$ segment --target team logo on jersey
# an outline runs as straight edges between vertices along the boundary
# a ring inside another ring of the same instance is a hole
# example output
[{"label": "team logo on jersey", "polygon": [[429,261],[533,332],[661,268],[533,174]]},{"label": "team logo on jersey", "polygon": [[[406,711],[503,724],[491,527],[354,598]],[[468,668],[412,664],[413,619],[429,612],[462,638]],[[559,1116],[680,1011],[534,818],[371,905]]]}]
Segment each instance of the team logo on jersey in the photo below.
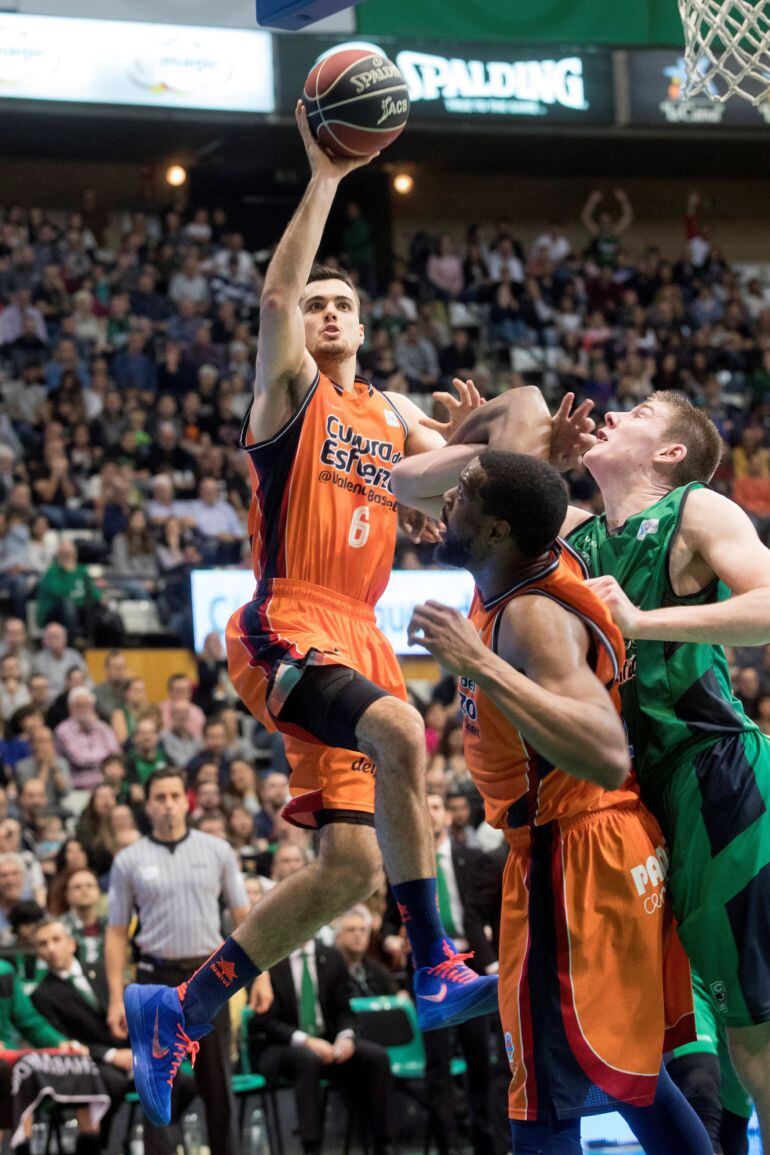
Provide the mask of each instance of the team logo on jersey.
[{"label": "team logo on jersey", "polygon": [[646,536],[657,533],[659,525],[659,519],[645,519],[640,526],[637,535],[637,540],[643,541]]},{"label": "team logo on jersey", "polygon": [[637,654],[630,649],[635,643],[631,642],[626,644],[626,658],[619,672],[618,684],[622,687],[636,677]]},{"label": "team logo on jersey", "polygon": [[520,1064],[515,1061],[515,1046],[510,1032],[505,1032],[504,1041],[506,1052],[513,1079],[515,1079],[519,1071]]},{"label": "team logo on jersey", "polygon": [[473,722],[477,721],[478,715],[478,710],[475,698],[476,686],[475,682],[465,677],[461,677],[458,683],[458,691],[460,698],[460,708],[463,716]]},{"label": "team logo on jersey", "polygon": [[646,861],[632,868],[630,872],[638,895],[644,899],[644,908],[646,913],[652,914],[664,906],[666,887],[665,883],[669,866],[669,860],[668,855],[664,847],[658,846],[653,854],[648,857]]},{"label": "team logo on jersey", "polygon": [[[327,417],[326,426],[327,437],[321,449],[321,463],[335,471],[357,477],[365,484],[390,492],[390,469],[402,459],[403,454],[389,441],[368,438],[356,433],[352,426],[346,424],[332,414]],[[320,480],[332,480],[327,475]]]},{"label": "team logo on jersey", "polygon": [[726,1014],[728,1010],[727,995],[725,984],[722,980],[718,980],[710,984],[710,988],[720,1014]]},{"label": "team logo on jersey", "polygon": [[398,415],[393,410],[387,409],[384,412],[386,424],[393,427],[400,427],[400,421]]}]

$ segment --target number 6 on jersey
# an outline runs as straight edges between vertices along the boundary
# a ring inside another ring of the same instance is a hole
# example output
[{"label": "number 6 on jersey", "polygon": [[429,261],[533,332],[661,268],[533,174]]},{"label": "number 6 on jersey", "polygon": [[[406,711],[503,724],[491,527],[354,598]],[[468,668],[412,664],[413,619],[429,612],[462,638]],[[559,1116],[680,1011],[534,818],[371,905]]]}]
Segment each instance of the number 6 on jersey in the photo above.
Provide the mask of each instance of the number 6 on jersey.
[{"label": "number 6 on jersey", "polygon": [[370,510],[368,506],[364,505],[356,508],[353,513],[351,521],[348,539],[348,544],[355,549],[361,548],[365,545],[369,535],[370,529]]}]

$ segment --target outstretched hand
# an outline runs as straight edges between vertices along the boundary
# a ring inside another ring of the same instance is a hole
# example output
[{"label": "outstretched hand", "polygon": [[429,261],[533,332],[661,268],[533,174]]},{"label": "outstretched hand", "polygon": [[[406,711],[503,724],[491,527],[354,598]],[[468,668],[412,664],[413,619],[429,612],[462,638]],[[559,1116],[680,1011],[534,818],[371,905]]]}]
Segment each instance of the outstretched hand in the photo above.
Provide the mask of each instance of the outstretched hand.
[{"label": "outstretched hand", "polygon": [[576,409],[572,410],[576,394],[569,392],[564,397],[557,411],[552,418],[550,462],[559,472],[565,472],[581,463],[582,457],[596,442],[596,437],[592,434],[596,424],[589,415],[594,403],[590,400],[583,401]]},{"label": "outstretched hand", "polygon": [[457,676],[469,675],[484,664],[488,651],[471,621],[457,610],[432,600],[415,607],[408,629],[408,645],[423,645],[446,671]]},{"label": "outstretched hand", "polygon": [[457,393],[457,397],[448,392],[434,392],[433,396],[435,400],[443,404],[449,413],[449,420],[445,422],[440,422],[428,417],[421,418],[420,424],[437,431],[447,440],[458,430],[467,417],[486,403],[474,383],[470,379],[466,382],[458,378],[453,378],[453,385]]},{"label": "outstretched hand", "polygon": [[365,157],[353,158],[337,157],[324,149],[316,140],[310,128],[306,108],[300,99],[295,107],[295,117],[308,159],[312,173],[339,180],[353,171],[367,164],[381,154],[377,152]]}]

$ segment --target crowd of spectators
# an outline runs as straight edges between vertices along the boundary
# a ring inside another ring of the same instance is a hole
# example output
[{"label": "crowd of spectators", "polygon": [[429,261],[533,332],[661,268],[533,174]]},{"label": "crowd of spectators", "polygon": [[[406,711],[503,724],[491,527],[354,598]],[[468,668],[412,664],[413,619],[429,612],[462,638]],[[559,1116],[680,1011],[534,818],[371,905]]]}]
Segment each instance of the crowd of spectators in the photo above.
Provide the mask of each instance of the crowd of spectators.
[{"label": "crowd of spectators", "polygon": [[[0,593],[15,616],[24,617],[33,598],[37,625],[60,620],[72,635],[111,645],[123,640],[123,599],[155,601],[161,629],[191,644],[188,575],[192,566],[247,564],[248,461],[238,449],[239,429],[251,395],[263,268],[221,211],[178,206],[163,213],[97,214],[92,209],[62,213],[15,207],[0,212]],[[350,203],[338,253],[322,253],[328,263],[343,262],[358,282],[366,333],[359,366],[378,386],[412,395],[425,409],[432,406],[431,392],[458,375],[471,376],[487,396],[532,380],[556,403],[567,389],[594,400],[598,412],[628,409],[653,388],[680,388],[712,414],[728,446],[716,483],[745,507],[765,539],[770,528],[770,286],[731,264],[710,237],[698,193],[688,198],[679,252],[634,247],[632,205],[621,188],[610,199],[595,191],[571,228],[553,222],[526,244],[509,221],[469,226],[463,239],[418,230],[384,276],[375,267],[372,228],[358,204]],[[573,498],[591,505],[599,500],[589,476],[579,470],[572,478]],[[406,565],[426,565],[426,558],[403,546],[400,561]]]},{"label": "crowd of spectators", "polygon": [[[6,619],[0,646],[0,693],[5,731],[0,747],[0,965],[15,983],[1,1044],[51,1046],[69,1037],[46,1001],[54,978],[85,974],[90,1009],[99,1014],[108,1043],[108,1004],[102,1002],[105,934],[110,915],[109,888],[113,860],[152,829],[146,806],[146,785],[160,770],[181,768],[188,791],[189,827],[228,843],[251,903],[313,859],[311,832],[289,825],[280,815],[289,793],[282,746],[219,690],[226,682],[171,674],[163,700],[151,701],[143,678],[131,670],[132,650],[108,649],[97,682],[60,623],[49,622],[39,643],[31,643],[22,619]],[[291,1075],[296,1090],[298,1127],[306,1151],[320,1150],[321,1078],[337,1034],[350,1029],[349,997],[402,993],[409,989],[409,944],[386,886],[370,902],[324,930],[315,947],[321,1011],[326,1029],[297,1053],[296,1034],[303,1022],[291,1022],[278,995],[290,972],[274,971],[277,1007],[253,1019],[247,1045],[253,1066],[269,1075]],[[483,822],[482,806],[463,757],[458,707],[454,686],[449,679],[437,686],[430,704],[414,699],[425,715],[431,814],[443,881],[442,912],[461,949],[473,949],[479,970],[495,971],[501,880],[505,853],[500,834]],[[428,1091],[441,1151],[459,1151],[465,1138],[479,1154],[506,1150],[504,1055],[494,1025],[486,1019],[447,1040],[445,1032],[426,1038]],[[127,1043],[114,1038],[96,1054],[115,1109],[129,1090]],[[383,1054],[362,1039],[348,1072],[356,1071],[355,1094],[365,1085],[378,1096],[376,1118],[382,1119]],[[467,1099],[458,1100],[449,1063],[455,1046],[465,1055],[469,1073]],[[49,1026],[32,1028],[17,1008],[29,997]],[[222,666],[216,635],[208,640],[208,664]],[[90,1048],[97,1040],[72,1028],[72,1038]]]},{"label": "crowd of spectators", "polygon": [[[136,212],[111,217],[15,208],[0,213],[0,610],[0,945],[18,983],[29,993],[45,973],[51,917],[60,920],[83,966],[101,963],[112,858],[147,832],[144,784],[157,769],[179,766],[187,777],[190,825],[231,845],[252,901],[309,861],[311,837],[281,819],[288,773],[282,746],[241,711],[227,679],[221,641],[211,634],[197,658],[197,676],[173,675],[163,701],[152,701],[125,648],[125,604],[152,601],[169,636],[191,646],[189,571],[199,565],[247,565],[248,461],[238,447],[240,426],[251,396],[262,269],[221,210],[179,208],[156,214]],[[613,207],[593,193],[574,228],[553,223],[526,245],[507,221],[469,228],[463,239],[419,231],[385,278],[375,265],[371,228],[359,206],[350,204],[338,254],[322,254],[328,265],[339,259],[358,281],[367,335],[359,365],[377,386],[410,395],[425,409],[454,376],[471,377],[487,396],[534,380],[554,403],[569,389],[594,400],[598,411],[630,409],[653,388],[681,389],[709,411],[724,436],[726,452],[715,482],[746,509],[766,542],[770,527],[770,286],[732,266],[710,238],[696,193],[687,202],[681,252],[634,248],[632,205],[620,189]],[[484,819],[464,758],[454,687],[442,682],[417,703],[425,718],[437,853],[450,875],[444,914],[484,970],[496,967],[496,915],[504,850]],[[339,950],[354,993],[383,993],[408,987],[408,945],[384,891],[323,936],[324,951]],[[464,1127],[476,1151],[505,1150],[505,1120],[489,1108],[490,1063],[505,1083],[505,1057],[470,1028],[460,1037],[471,1075]],[[734,689],[764,732],[770,733],[770,650],[731,651]],[[429,1078],[443,1153],[459,1147],[447,1043],[427,1040]],[[597,509],[598,493],[584,469],[571,474],[572,500]],[[102,679],[93,684],[82,650],[93,642],[108,647]],[[402,541],[397,559],[404,568],[430,564],[429,555]],[[276,1037],[259,1029],[252,1038],[255,1062]],[[124,1048],[116,1048],[118,1068],[126,1072]]]}]

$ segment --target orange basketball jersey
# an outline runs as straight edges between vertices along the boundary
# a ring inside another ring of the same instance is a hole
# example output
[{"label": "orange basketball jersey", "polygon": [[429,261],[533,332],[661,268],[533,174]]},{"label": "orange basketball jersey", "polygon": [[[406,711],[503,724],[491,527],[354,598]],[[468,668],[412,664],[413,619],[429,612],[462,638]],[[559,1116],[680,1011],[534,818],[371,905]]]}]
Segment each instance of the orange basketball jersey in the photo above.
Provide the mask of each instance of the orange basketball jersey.
[{"label": "orange basketball jersey", "polygon": [[390,488],[391,468],[403,457],[408,426],[386,396],[361,378],[356,378],[354,392],[347,392],[319,371],[293,418],[272,438],[257,444],[249,444],[247,414],[242,442],[251,459],[252,502],[248,521],[258,598],[268,596],[275,578],[302,581],[374,606],[388,583],[393,560],[397,523],[397,505]]},{"label": "orange basketball jersey", "polygon": [[[544,759],[472,680],[461,677],[459,687],[463,717],[465,757],[474,780],[485,801],[487,822],[502,829],[520,828],[636,801],[639,793],[631,777],[620,790],[606,791],[597,785],[562,772]],[[548,597],[579,617],[585,624],[591,637],[590,660],[596,675],[608,690],[619,711],[620,707],[617,679],[625,657],[624,641],[604,604],[584,585],[576,559],[559,540],[540,570],[485,604],[477,591],[469,615],[485,644],[495,652],[501,616],[512,599],[525,596]]]}]

